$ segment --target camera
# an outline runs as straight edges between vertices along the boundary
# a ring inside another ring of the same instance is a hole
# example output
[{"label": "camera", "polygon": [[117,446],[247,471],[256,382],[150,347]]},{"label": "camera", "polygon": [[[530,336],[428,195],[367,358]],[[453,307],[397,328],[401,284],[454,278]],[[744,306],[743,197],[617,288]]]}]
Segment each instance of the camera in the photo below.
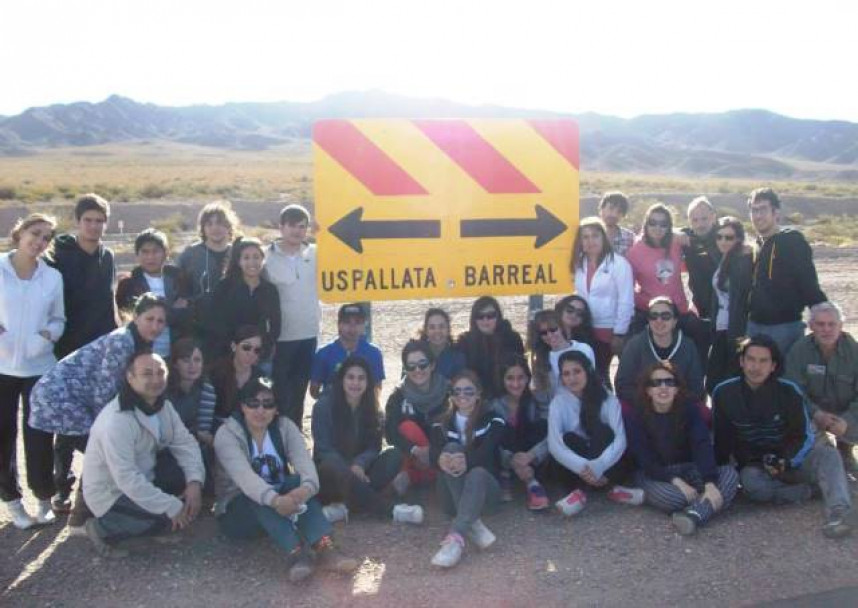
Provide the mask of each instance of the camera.
[{"label": "camera", "polygon": [[766,467],[773,468],[782,471],[786,468],[786,463],[785,459],[781,458],[774,454],[769,453],[764,455],[762,459],[763,463]]}]

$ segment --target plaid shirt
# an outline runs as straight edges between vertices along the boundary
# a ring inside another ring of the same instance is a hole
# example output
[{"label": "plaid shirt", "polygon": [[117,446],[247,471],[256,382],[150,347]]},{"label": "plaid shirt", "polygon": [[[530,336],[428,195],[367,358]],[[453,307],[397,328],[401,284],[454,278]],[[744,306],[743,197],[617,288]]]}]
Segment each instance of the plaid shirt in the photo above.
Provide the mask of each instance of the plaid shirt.
[{"label": "plaid shirt", "polygon": [[625,257],[628,251],[634,243],[635,235],[633,231],[622,227],[618,227],[618,231],[616,235],[611,237],[611,244],[615,252]]}]

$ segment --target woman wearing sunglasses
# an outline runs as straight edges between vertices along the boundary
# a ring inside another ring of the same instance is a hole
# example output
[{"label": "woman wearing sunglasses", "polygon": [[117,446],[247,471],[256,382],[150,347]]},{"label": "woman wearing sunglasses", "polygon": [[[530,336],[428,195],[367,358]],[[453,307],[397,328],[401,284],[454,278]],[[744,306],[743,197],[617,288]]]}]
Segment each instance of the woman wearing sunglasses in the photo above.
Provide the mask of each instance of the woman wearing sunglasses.
[{"label": "woman wearing sunglasses", "polygon": [[716,245],[722,257],[719,265],[713,277],[713,296],[711,305],[714,335],[707,363],[706,388],[710,394],[716,385],[726,379],[739,374],[737,341],[746,334],[748,312],[747,303],[752,281],[753,261],[751,253],[745,251],[744,243],[745,237],[744,227],[737,217],[728,216],[720,219],[716,229]]},{"label": "woman wearing sunglasses", "polygon": [[237,407],[218,430],[214,442],[217,460],[215,513],[222,531],[230,538],[249,539],[267,535],[287,557],[289,581],[298,582],[310,576],[317,565],[333,572],[350,573],[358,567],[358,561],[339,552],[332,542],[332,527],[323,514],[321,506],[315,496],[319,489],[319,479],[301,432],[288,417],[278,417],[271,381],[264,378],[254,378],[244,388]]},{"label": "woman wearing sunglasses", "polygon": [[449,314],[441,308],[430,308],[425,312],[423,325],[417,336],[428,343],[433,355],[435,372],[448,379],[464,369],[466,364],[464,354],[453,346],[451,335],[451,323]]},{"label": "woman wearing sunglasses", "polygon": [[670,362],[659,362],[647,367],[639,381],[637,407],[626,419],[626,432],[630,450],[639,467],[636,477],[637,484],[644,490],[646,503],[672,516],[673,527],[682,535],[692,535],[716,513],[729,506],[736,494],[739,476],[731,465],[717,466],[709,431],[696,405],[688,399],[681,376]]},{"label": "woman wearing sunglasses", "polygon": [[435,480],[436,473],[430,462],[429,438],[431,423],[444,409],[447,402],[449,382],[446,377],[437,372],[431,345],[424,340],[410,340],[402,350],[403,379],[388,399],[385,410],[385,440],[402,454],[405,469],[393,480],[393,487],[399,495],[403,495],[411,483],[422,484]]},{"label": "woman wearing sunglasses", "polygon": [[[594,337],[593,348],[595,352],[597,369],[604,382],[610,387],[610,368],[613,357],[621,353],[633,314],[634,290],[632,270],[625,258],[614,253],[604,223],[597,216],[581,220],[575,239],[571,267],[574,276],[575,290],[588,304],[593,316]],[[578,306],[571,302],[566,306]]]},{"label": "woman wearing sunglasses", "polygon": [[643,491],[618,485],[626,475],[626,464],[622,457],[627,446],[621,410],[616,397],[606,389],[589,358],[581,352],[566,352],[560,358],[561,378],[562,384],[550,405],[548,427],[548,444],[550,452],[559,465],[566,484],[573,488],[570,493],[555,503],[562,515],[570,517],[580,513],[587,503],[586,489],[602,489],[611,486],[607,496],[612,501],[625,504],[640,505],[643,501]]},{"label": "woman wearing sunglasses", "polygon": [[512,329],[510,322],[503,317],[499,303],[494,297],[482,296],[475,301],[471,309],[469,330],[459,336],[456,346],[465,355],[466,367],[477,373],[487,398],[500,394],[501,390],[498,380],[498,366],[501,359],[510,354],[524,354],[524,345],[520,335]]},{"label": "woman wearing sunglasses", "polygon": [[586,299],[579,295],[570,295],[562,298],[555,303],[555,312],[559,315],[561,329],[565,338],[571,341],[583,342],[591,346],[596,352],[592,312]]},{"label": "woman wearing sunglasses", "polygon": [[554,397],[559,381],[559,371],[558,362],[561,355],[568,351],[578,351],[584,353],[595,366],[596,361],[593,350],[590,345],[580,342],[567,340],[562,331],[559,315],[553,310],[543,310],[537,312],[528,326],[528,339],[533,367],[533,378],[534,390],[548,402]]},{"label": "woman wearing sunglasses", "polygon": [[345,359],[339,368],[330,389],[326,390],[315,404],[312,415],[312,433],[314,444],[314,459],[318,467],[321,485],[320,500],[325,506],[326,516],[332,521],[346,520],[350,511],[367,513],[379,519],[392,518],[394,522],[420,524],[423,520],[423,508],[418,505],[395,504],[391,496],[396,493],[393,483],[402,469],[403,453],[394,447],[382,451],[382,423],[374,380],[369,363],[360,356],[351,355]]},{"label": "woman wearing sunglasses", "polygon": [[652,299],[647,309],[648,324],[646,329],[629,340],[621,357],[615,380],[616,392],[626,413],[632,408],[635,401],[639,371],[659,362],[670,362],[676,371],[682,375],[684,384],[688,389],[689,397],[701,405],[705,411],[704,415],[707,423],[711,420],[711,415],[705,405],[705,393],[702,366],[696,347],[693,343],[678,326],[679,311],[674,303],[667,297],[662,296]]},{"label": "woman wearing sunglasses", "polygon": [[480,549],[487,549],[496,541],[496,537],[480,519],[483,513],[492,509],[499,503],[501,490],[498,480],[501,442],[505,433],[505,423],[483,398],[480,380],[474,372],[466,369],[452,379],[448,409],[431,428],[431,460],[439,468],[439,490],[445,511],[453,518],[450,530],[441,542],[441,547],[431,560],[432,565],[442,568],[451,568],[459,562],[463,553],[466,537]]},{"label": "woman wearing sunglasses", "polygon": [[214,388],[216,397],[214,429],[234,411],[237,404],[239,392],[246,384],[262,375],[258,366],[263,349],[263,338],[259,327],[254,325],[247,325],[237,328],[230,347],[230,355],[221,358],[213,364],[210,373],[211,383]]}]

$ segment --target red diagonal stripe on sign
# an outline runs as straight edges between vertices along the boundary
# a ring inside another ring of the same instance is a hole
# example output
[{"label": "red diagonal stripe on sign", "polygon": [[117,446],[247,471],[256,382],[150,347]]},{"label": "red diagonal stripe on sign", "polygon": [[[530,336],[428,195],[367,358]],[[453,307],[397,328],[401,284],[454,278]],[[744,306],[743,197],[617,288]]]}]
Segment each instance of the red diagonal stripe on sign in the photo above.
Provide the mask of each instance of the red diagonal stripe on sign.
[{"label": "red diagonal stripe on sign", "polygon": [[429,194],[423,187],[353,124],[345,120],[326,120],[314,124],[313,138],[316,143],[375,195],[382,196],[400,196]]},{"label": "red diagonal stripe on sign", "polygon": [[579,168],[579,131],[577,123],[567,120],[530,120],[529,124],[562,156],[573,166],[577,169]]},{"label": "red diagonal stripe on sign", "polygon": [[470,124],[463,120],[414,120],[414,124],[449,157],[488,192],[493,194],[516,193],[539,193],[540,191],[534,184],[477,132]]}]

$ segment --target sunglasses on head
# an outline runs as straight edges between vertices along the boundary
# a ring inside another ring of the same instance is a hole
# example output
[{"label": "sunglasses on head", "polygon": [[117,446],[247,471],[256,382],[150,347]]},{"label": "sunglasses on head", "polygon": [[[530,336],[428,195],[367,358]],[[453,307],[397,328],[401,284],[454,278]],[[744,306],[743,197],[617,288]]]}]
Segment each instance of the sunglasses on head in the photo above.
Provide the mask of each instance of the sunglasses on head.
[{"label": "sunglasses on head", "polygon": [[262,399],[258,399],[254,398],[243,401],[243,405],[251,409],[257,409],[260,407],[267,410],[276,409],[276,404],[274,398]]},{"label": "sunglasses on head", "polygon": [[666,229],[670,227],[670,222],[666,221],[662,221],[650,219],[646,222],[647,227],[662,228]]},{"label": "sunglasses on head", "polygon": [[241,344],[240,347],[243,351],[248,352],[253,352],[256,354],[260,354],[262,351],[262,347],[256,346],[249,344]]},{"label": "sunglasses on head", "polygon": [[477,394],[477,390],[473,387],[455,387],[451,389],[451,394],[455,397],[475,397]]},{"label": "sunglasses on head", "polygon": [[668,387],[675,388],[678,384],[675,378],[669,377],[671,378],[658,378],[650,379],[647,384],[650,387]]},{"label": "sunglasses on head", "polygon": [[498,315],[497,311],[489,311],[487,312],[482,312],[477,314],[476,317],[477,320],[492,320],[496,319]]},{"label": "sunglasses on head", "polygon": [[721,241],[725,241],[730,242],[735,241],[736,237],[735,235],[720,233],[716,235],[716,240]]},{"label": "sunglasses on head", "polygon": [[553,333],[558,331],[560,327],[554,326],[552,327],[548,327],[544,329],[540,329],[539,332],[540,336],[544,337],[550,333]]},{"label": "sunglasses on head", "polygon": [[659,320],[666,321],[671,321],[674,317],[673,313],[668,311],[662,312],[648,312],[648,319],[651,321]]},{"label": "sunglasses on head", "polygon": [[407,363],[404,365],[406,372],[412,372],[418,370],[423,370],[427,369],[430,365],[430,363],[426,358],[415,363]]}]

